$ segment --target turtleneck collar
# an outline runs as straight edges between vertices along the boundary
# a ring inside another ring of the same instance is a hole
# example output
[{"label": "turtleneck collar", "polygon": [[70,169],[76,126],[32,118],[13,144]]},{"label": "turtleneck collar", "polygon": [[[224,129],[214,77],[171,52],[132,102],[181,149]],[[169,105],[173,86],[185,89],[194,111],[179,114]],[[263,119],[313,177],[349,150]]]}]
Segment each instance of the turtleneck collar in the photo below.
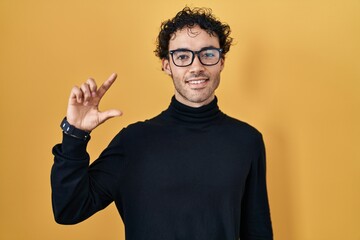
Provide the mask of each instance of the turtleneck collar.
[{"label": "turtleneck collar", "polygon": [[216,96],[213,101],[206,105],[196,108],[185,105],[181,103],[173,96],[169,108],[164,113],[174,120],[179,122],[191,124],[199,124],[203,123],[204,124],[209,123],[220,118],[224,114],[220,110],[218,106],[218,101]]}]

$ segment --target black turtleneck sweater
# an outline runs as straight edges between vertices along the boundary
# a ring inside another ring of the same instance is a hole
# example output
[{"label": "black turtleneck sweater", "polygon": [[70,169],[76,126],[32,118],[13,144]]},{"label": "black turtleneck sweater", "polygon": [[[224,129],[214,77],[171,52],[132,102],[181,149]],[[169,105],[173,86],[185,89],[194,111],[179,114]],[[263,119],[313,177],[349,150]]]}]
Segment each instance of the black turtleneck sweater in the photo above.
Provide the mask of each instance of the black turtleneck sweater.
[{"label": "black turtleneck sweater", "polygon": [[130,125],[119,132],[96,161],[89,166],[89,156],[86,151],[87,142],[67,135],[63,135],[63,142],[52,149],[55,159],[51,174],[53,207],[56,222],[64,224],[74,224],[84,220],[114,201],[125,225],[126,240],[239,240],[272,240],[272,231],[266,187],[264,143],[261,135],[257,130],[245,123],[227,116],[219,110],[216,97],[209,105],[198,108],[191,108],[180,103],[173,98],[168,109],[152,119]]}]

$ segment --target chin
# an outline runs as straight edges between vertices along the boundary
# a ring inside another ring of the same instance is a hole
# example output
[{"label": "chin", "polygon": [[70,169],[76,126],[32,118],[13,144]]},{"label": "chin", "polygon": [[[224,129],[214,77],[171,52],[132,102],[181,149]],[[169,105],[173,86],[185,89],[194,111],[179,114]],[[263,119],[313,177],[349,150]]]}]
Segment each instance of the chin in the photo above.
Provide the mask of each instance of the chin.
[{"label": "chin", "polygon": [[201,105],[205,105],[211,102],[214,98],[214,96],[200,96],[198,97],[189,98],[187,99],[190,103],[191,102],[195,104]]}]

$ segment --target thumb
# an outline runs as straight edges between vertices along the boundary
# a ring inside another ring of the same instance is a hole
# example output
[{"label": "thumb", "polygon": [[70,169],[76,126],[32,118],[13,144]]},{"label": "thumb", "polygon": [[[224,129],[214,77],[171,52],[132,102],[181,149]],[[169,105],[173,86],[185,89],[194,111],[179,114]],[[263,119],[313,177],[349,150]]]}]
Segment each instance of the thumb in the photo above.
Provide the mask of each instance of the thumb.
[{"label": "thumb", "polygon": [[102,123],[106,121],[111,118],[121,116],[122,114],[122,112],[118,110],[114,109],[110,110],[109,110],[99,113],[99,122]]}]

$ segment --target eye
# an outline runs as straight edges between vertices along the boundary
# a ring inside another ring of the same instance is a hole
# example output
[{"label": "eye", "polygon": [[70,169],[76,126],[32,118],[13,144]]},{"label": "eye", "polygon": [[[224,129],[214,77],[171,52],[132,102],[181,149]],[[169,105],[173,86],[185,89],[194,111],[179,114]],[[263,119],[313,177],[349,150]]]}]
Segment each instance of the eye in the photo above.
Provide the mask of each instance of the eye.
[{"label": "eye", "polygon": [[174,52],[174,55],[173,56],[176,61],[186,61],[192,58],[192,56],[191,52],[183,51],[177,51],[179,52]]},{"label": "eye", "polygon": [[215,56],[214,53],[210,52],[206,53],[205,52],[205,57],[214,57]]},{"label": "eye", "polygon": [[185,60],[189,59],[189,55],[185,54],[180,54],[182,55],[176,55],[176,59],[179,60]]},{"label": "eye", "polygon": [[216,55],[214,51],[210,50],[207,50],[205,51],[201,54],[202,59],[203,58],[214,58]]}]

